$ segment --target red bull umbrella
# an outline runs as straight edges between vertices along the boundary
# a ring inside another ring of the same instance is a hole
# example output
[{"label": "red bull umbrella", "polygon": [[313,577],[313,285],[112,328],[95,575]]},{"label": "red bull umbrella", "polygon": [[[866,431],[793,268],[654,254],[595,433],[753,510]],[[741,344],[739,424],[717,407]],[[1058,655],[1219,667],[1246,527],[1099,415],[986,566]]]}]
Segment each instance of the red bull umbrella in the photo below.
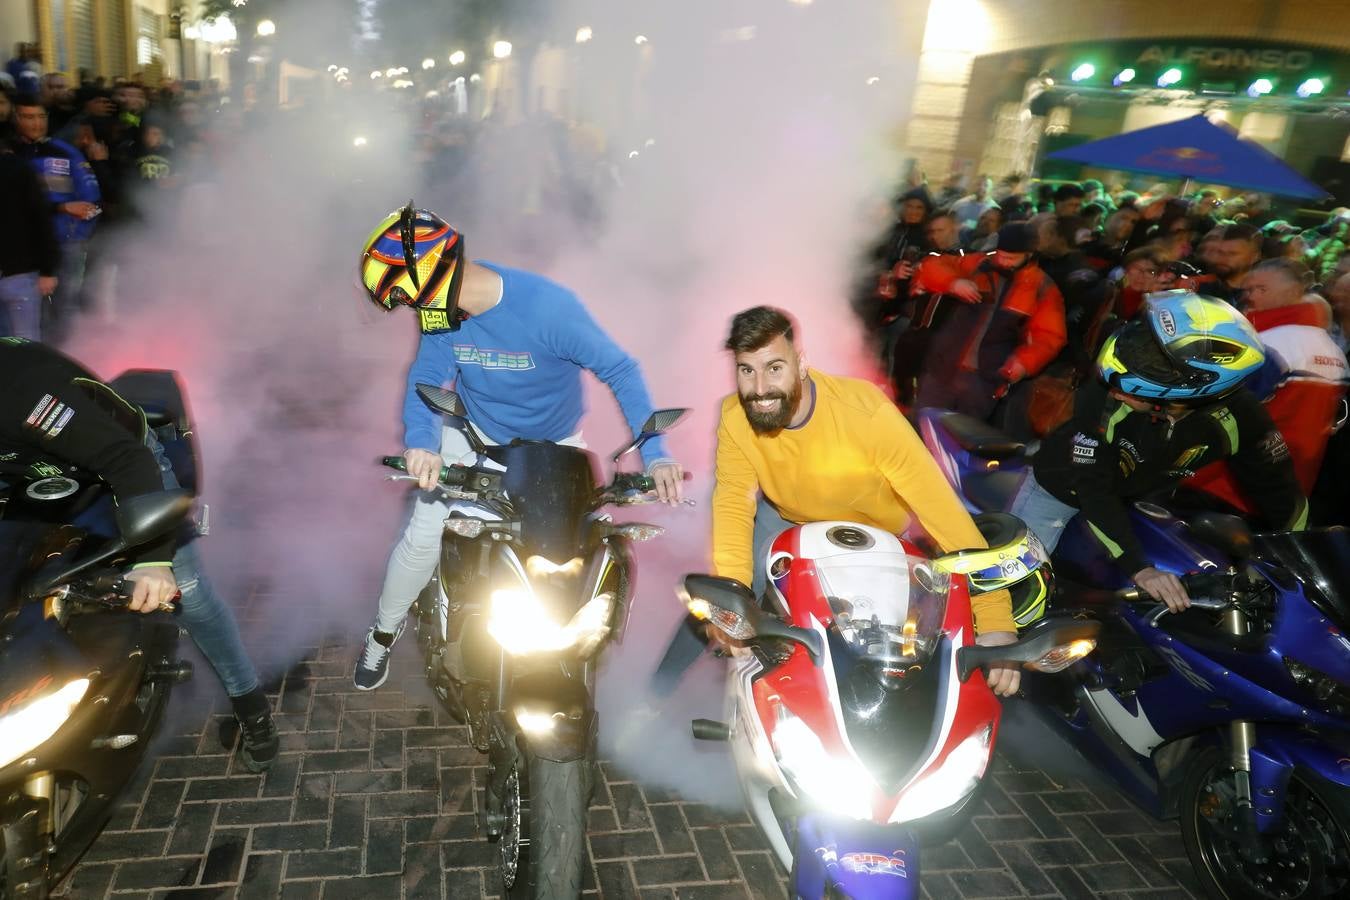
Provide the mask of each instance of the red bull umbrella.
[{"label": "red bull umbrella", "polygon": [[1106,169],[1179,177],[1197,182],[1230,186],[1295,198],[1322,199],[1329,193],[1305,178],[1272,153],[1254,142],[1241,139],[1230,128],[1212,123],[1203,114],[1189,118],[1133,131],[1054,152],[1047,159],[1071,161]]}]

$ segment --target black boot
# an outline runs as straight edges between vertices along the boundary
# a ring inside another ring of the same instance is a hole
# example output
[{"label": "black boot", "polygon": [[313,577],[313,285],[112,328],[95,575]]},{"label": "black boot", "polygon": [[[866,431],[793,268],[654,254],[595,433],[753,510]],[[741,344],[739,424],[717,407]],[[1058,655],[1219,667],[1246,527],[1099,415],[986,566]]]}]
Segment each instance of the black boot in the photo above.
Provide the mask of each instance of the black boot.
[{"label": "black boot", "polygon": [[241,761],[250,772],[261,773],[270,768],[279,750],[279,735],[271,714],[269,703],[261,688],[256,688],[248,694],[232,699],[235,715],[240,725],[241,744],[239,754]]}]

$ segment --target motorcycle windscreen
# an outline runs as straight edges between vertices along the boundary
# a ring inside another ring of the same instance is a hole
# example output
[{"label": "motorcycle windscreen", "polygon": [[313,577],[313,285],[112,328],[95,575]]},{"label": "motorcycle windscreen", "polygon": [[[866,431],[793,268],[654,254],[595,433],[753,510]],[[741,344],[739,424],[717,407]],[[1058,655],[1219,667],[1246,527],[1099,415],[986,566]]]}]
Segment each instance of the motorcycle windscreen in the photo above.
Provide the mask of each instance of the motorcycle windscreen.
[{"label": "motorcycle windscreen", "polygon": [[1303,584],[1308,600],[1324,615],[1343,631],[1350,630],[1350,570],[1345,563],[1350,557],[1350,531],[1342,527],[1255,535],[1257,553],[1260,558],[1281,563]]},{"label": "motorcycle windscreen", "polygon": [[503,478],[503,485],[521,522],[525,554],[542,556],[555,563],[565,563],[582,549],[588,524],[587,516],[593,508],[596,482],[590,454],[578,448],[537,441],[522,441],[494,450],[494,455],[506,468]]},{"label": "motorcycle windscreen", "polygon": [[934,571],[927,559],[899,554],[846,554],[816,559],[817,574],[835,617],[827,635],[848,738],[884,792],[896,792],[928,746],[936,718],[941,666],[932,658],[940,642],[949,578]]}]

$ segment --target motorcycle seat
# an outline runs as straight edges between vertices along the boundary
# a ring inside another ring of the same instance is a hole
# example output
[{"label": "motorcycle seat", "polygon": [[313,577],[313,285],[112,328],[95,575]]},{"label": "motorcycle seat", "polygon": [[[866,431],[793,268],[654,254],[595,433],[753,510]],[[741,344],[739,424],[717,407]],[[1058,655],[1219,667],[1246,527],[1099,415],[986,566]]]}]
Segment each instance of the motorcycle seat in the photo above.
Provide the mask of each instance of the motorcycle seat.
[{"label": "motorcycle seat", "polygon": [[956,441],[961,448],[981,458],[997,460],[1015,458],[1023,455],[1027,449],[1024,443],[1012,439],[1006,434],[982,421],[967,415],[948,411],[939,417],[939,423]]},{"label": "motorcycle seat", "polygon": [[966,476],[962,483],[963,490],[967,498],[981,510],[987,512],[999,512],[1008,510],[1022,480],[1022,473],[998,470],[989,472],[977,472]]}]

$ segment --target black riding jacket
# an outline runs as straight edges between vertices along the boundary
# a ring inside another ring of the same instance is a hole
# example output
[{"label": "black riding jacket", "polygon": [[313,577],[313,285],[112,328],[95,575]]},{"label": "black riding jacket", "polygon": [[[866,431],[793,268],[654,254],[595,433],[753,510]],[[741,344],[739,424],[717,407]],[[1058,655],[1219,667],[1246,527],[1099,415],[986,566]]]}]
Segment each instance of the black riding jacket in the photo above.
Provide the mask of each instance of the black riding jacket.
[{"label": "black riding jacket", "polygon": [[[0,374],[5,388],[0,393],[0,475],[23,475],[35,464],[78,467],[96,475],[110,486],[115,498],[123,499],[164,490],[160,469],[153,452],[144,444],[143,418],[136,433],[139,414],[82,366],[50,347],[18,338],[0,338]],[[174,543],[172,537],[147,546],[138,556],[138,564],[164,564],[172,559]],[[131,415],[120,414],[116,404],[124,405]]]},{"label": "black riding jacket", "polygon": [[1095,380],[1077,389],[1073,417],[1044,439],[1033,461],[1036,481],[1060,501],[1080,509],[1092,531],[1125,572],[1132,575],[1149,565],[1130,526],[1128,502],[1170,488],[1211,462],[1227,458],[1232,473],[1268,528],[1297,531],[1306,525],[1307,503],[1298,483],[1285,441],[1258,399],[1244,388],[1211,406],[1197,408],[1174,423],[1155,411],[1138,411],[1113,396]]}]

